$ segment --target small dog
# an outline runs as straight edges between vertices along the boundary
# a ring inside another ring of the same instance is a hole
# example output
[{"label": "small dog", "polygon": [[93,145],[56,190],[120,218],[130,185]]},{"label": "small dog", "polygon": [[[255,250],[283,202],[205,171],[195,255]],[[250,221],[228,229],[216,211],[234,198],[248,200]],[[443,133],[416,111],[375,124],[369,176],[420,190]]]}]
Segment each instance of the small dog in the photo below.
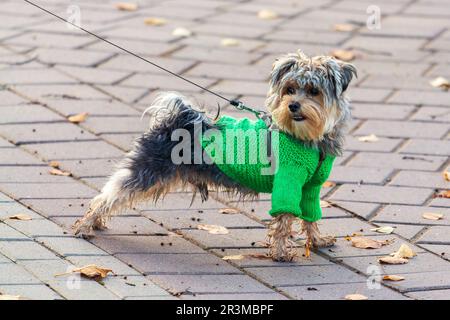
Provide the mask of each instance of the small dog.
[{"label": "small dog", "polygon": [[[334,245],[334,237],[320,235],[316,220],[321,219],[320,188],[328,177],[335,157],[341,154],[345,127],[350,117],[350,107],[344,93],[356,72],[354,65],[326,56],[308,57],[300,51],[279,57],[273,66],[266,106],[271,114],[274,125],[271,129],[262,120],[255,122],[245,119],[239,121],[229,117],[222,117],[218,122],[210,118],[203,112],[196,110],[187,99],[176,93],[165,93],[158,96],[152,105],[144,112],[151,115],[150,129],[135,141],[135,145],[103,188],[101,193],[92,200],[88,212],[74,224],[75,235],[90,236],[93,229],[104,229],[109,218],[115,213],[133,206],[138,202],[151,199],[155,201],[177,187],[191,186],[195,194],[200,193],[202,200],[207,200],[209,190],[223,190],[243,196],[256,196],[261,192],[272,193],[272,208],[270,213],[274,218],[269,225],[268,238],[269,254],[275,261],[291,261],[298,255],[292,238],[294,222],[302,220],[301,232],[307,234],[307,246],[320,247]],[[262,161],[250,162],[252,152],[263,150],[261,143],[265,139],[256,137],[257,147],[247,140],[238,150],[224,151],[220,147],[236,146],[234,141],[224,131],[239,132],[245,135],[251,131],[258,132],[277,129],[277,141],[270,141],[271,148],[277,148],[277,152],[272,154],[277,166],[273,174],[261,174],[267,163]],[[204,138],[207,131],[220,134],[209,140]],[[175,138],[186,136],[192,139],[184,139],[184,149]],[[231,160],[227,156],[244,152],[244,160],[239,155]]]}]

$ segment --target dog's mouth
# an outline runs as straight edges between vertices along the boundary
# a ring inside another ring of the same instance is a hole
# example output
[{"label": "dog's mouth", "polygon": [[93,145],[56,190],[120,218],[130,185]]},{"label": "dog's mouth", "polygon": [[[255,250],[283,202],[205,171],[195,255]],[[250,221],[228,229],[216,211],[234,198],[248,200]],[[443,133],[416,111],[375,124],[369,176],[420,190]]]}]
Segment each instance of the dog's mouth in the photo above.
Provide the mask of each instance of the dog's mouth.
[{"label": "dog's mouth", "polygon": [[291,117],[293,118],[292,119],[297,122],[300,122],[306,120],[306,117],[305,117],[301,115],[295,115]]}]

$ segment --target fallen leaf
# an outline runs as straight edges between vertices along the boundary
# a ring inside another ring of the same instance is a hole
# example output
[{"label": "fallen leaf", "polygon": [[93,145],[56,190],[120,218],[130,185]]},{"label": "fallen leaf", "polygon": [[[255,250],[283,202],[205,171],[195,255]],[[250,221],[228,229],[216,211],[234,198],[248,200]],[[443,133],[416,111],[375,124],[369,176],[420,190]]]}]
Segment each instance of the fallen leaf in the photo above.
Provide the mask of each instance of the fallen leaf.
[{"label": "fallen leaf", "polygon": [[321,200],[320,203],[320,207],[323,208],[327,208],[332,207],[331,203],[328,202],[324,200]]},{"label": "fallen leaf", "polygon": [[379,264],[380,263],[387,264],[404,264],[408,263],[409,260],[408,259],[393,257],[389,256],[385,256],[378,259]]},{"label": "fallen leaf", "polygon": [[345,296],[345,299],[348,300],[368,300],[368,297],[365,296],[361,294],[349,294]]},{"label": "fallen leaf", "polygon": [[240,260],[244,259],[244,255],[231,255],[229,256],[225,256],[221,259],[226,260]]},{"label": "fallen leaf", "polygon": [[65,171],[55,168],[54,168],[49,171],[49,172],[51,175],[62,176],[70,176],[73,175],[69,172]]},{"label": "fallen leaf", "polygon": [[134,3],[130,3],[122,2],[120,3],[116,3],[115,8],[122,11],[136,11],[138,9],[138,5]]},{"label": "fallen leaf", "polygon": [[92,265],[88,265],[80,268],[76,268],[69,272],[55,275],[55,277],[60,276],[62,276],[74,273],[79,273],[84,276],[88,278],[95,279],[103,279],[107,277],[108,273],[112,273],[114,274],[112,270],[94,265],[93,263]]},{"label": "fallen leaf", "polygon": [[76,114],[78,115],[69,116],[68,119],[69,122],[77,124],[78,123],[84,122],[87,118],[88,117],[88,113],[84,112],[85,113]]},{"label": "fallen leaf", "polygon": [[228,234],[229,232],[230,231],[226,228],[222,226],[218,225],[212,225],[201,224],[197,225],[197,227],[199,230],[203,230],[207,231],[211,234]]},{"label": "fallen leaf", "polygon": [[431,81],[430,82],[430,83],[433,87],[447,89],[445,90],[450,89],[450,84],[449,80],[446,79],[442,77],[438,77]]},{"label": "fallen leaf", "polygon": [[24,214],[15,214],[17,215],[9,216],[8,219],[13,220],[28,221],[32,220],[32,217],[28,216],[30,215]]},{"label": "fallen leaf", "polygon": [[430,220],[439,220],[443,218],[443,214],[428,212],[429,213],[425,213],[421,216],[425,219]]},{"label": "fallen leaf", "polygon": [[359,141],[364,142],[375,142],[379,141],[379,139],[375,134],[371,134],[367,136],[362,136],[358,138]]},{"label": "fallen leaf", "polygon": [[167,22],[167,20],[163,18],[152,17],[144,19],[144,23],[147,25],[156,26],[161,26],[166,24]]},{"label": "fallen leaf", "polygon": [[378,249],[385,245],[388,245],[392,243],[392,240],[382,240],[384,241],[375,240],[368,238],[359,236],[357,237],[353,237],[351,238],[352,246],[363,249]]},{"label": "fallen leaf", "polygon": [[60,165],[59,162],[55,161],[51,161],[49,164],[49,166],[55,168],[59,168]]},{"label": "fallen leaf", "polygon": [[450,173],[449,171],[445,171],[443,174],[443,176],[446,181],[450,181]]},{"label": "fallen leaf", "polygon": [[322,187],[327,188],[333,187],[337,185],[336,184],[335,182],[327,181],[323,183]]},{"label": "fallen leaf", "polygon": [[396,258],[408,258],[408,259],[412,258],[417,255],[408,245],[404,244],[402,244],[398,250],[397,252],[391,254],[391,256],[395,257]]},{"label": "fallen leaf", "polygon": [[258,13],[258,18],[265,20],[273,20],[278,18],[279,17],[278,13],[272,10],[264,9],[265,10],[260,10]]},{"label": "fallen leaf", "polygon": [[188,37],[192,36],[192,31],[189,30],[185,28],[180,28],[182,27],[178,28],[177,28],[172,31],[172,35],[174,36],[183,37]]},{"label": "fallen leaf", "polygon": [[229,47],[238,46],[240,43],[240,41],[236,39],[230,38],[226,38],[221,40],[221,45],[225,47]]},{"label": "fallen leaf", "polygon": [[335,24],[333,28],[333,30],[341,32],[348,32],[352,31],[356,29],[356,26],[351,24]]},{"label": "fallen leaf", "polygon": [[394,227],[388,226],[382,226],[384,227],[380,227],[371,229],[371,231],[374,231],[380,233],[386,234],[390,234],[395,230]]},{"label": "fallen leaf", "polygon": [[343,61],[347,61],[346,62],[354,60],[356,56],[354,52],[350,50],[336,49],[338,50],[333,50],[331,53],[332,56]]},{"label": "fallen leaf", "polygon": [[383,275],[383,280],[394,281],[400,281],[405,279],[406,278],[401,276],[395,275],[385,275],[384,277]]},{"label": "fallen leaf", "polygon": [[219,213],[224,214],[236,214],[240,213],[240,211],[236,209],[232,208],[224,208],[219,210]]},{"label": "fallen leaf", "polygon": [[436,197],[445,198],[450,198],[450,190],[445,190],[443,191],[442,191],[436,194]]},{"label": "fallen leaf", "polygon": [[18,295],[6,295],[0,294],[0,301],[9,300],[22,300],[22,298]]}]

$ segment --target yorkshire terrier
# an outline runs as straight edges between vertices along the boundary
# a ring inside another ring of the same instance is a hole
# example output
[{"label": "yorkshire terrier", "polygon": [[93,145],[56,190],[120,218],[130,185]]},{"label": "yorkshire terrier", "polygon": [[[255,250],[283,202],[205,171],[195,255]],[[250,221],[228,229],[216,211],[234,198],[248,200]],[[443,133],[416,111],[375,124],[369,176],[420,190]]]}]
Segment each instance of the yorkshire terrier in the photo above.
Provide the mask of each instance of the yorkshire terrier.
[{"label": "yorkshire terrier", "polygon": [[[306,233],[306,246],[322,247],[334,245],[335,239],[330,236],[322,236],[316,222],[321,218],[320,197],[321,187],[328,177],[335,157],[341,155],[346,125],[350,118],[350,106],[344,94],[357,69],[352,65],[328,56],[309,57],[300,51],[279,57],[273,65],[266,105],[271,115],[273,125],[268,129],[268,124],[261,120],[254,122],[247,119],[239,120],[224,116],[217,121],[207,116],[205,112],[197,110],[188,99],[176,93],[162,93],[145,112],[150,115],[151,123],[149,130],[136,140],[133,150],[127,154],[98,196],[93,199],[85,216],[74,224],[75,234],[89,237],[94,229],[104,229],[109,218],[115,213],[134,206],[138,202],[151,199],[155,201],[175,188],[188,186],[205,201],[210,190],[224,190],[243,196],[255,196],[259,193],[272,193],[272,208],[270,213],[274,218],[269,225],[268,238],[269,254],[275,261],[292,261],[297,255],[296,245],[292,239],[294,223],[301,221],[301,231]],[[257,156],[265,151],[270,162]],[[270,172],[264,171],[267,167],[275,167]],[[269,129],[271,134],[259,135]],[[245,141],[240,146],[235,140]]]}]

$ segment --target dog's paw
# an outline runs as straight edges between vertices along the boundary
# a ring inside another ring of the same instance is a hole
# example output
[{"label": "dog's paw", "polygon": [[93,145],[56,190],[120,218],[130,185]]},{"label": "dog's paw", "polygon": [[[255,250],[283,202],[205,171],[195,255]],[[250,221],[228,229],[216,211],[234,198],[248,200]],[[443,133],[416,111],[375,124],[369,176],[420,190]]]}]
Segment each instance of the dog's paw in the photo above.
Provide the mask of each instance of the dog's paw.
[{"label": "dog's paw", "polygon": [[312,239],[312,243],[313,247],[319,248],[330,247],[334,245],[337,239],[332,236],[317,236],[319,237],[315,237]]}]

